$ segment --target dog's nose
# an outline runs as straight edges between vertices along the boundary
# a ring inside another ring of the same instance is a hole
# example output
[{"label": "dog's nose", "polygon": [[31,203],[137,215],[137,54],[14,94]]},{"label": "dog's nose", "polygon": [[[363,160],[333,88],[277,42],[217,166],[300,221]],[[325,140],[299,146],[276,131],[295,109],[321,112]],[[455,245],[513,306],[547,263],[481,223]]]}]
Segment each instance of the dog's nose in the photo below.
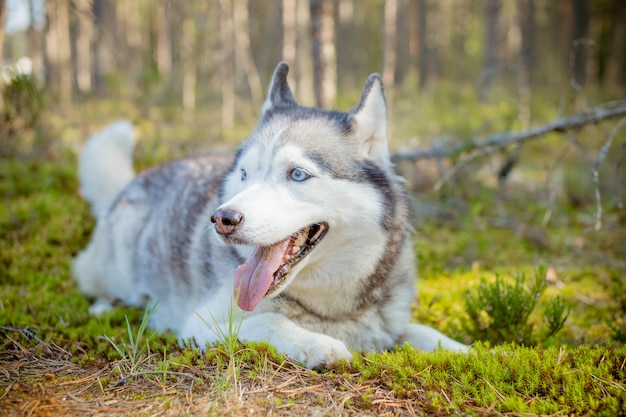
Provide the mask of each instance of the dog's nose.
[{"label": "dog's nose", "polygon": [[228,236],[234,232],[242,225],[244,217],[242,213],[234,209],[227,208],[225,209],[219,209],[214,212],[210,219],[212,223],[214,223],[215,230],[220,234],[224,236]]}]

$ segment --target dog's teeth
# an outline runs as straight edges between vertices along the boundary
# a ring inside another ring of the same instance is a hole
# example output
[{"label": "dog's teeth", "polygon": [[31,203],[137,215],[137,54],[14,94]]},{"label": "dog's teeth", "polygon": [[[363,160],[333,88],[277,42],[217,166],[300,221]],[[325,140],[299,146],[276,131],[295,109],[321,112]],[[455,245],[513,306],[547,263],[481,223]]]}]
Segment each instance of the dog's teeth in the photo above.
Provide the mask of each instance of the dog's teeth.
[{"label": "dog's teeth", "polygon": [[306,240],[307,233],[301,233],[297,238],[295,242],[294,241],[294,246],[302,246]]},{"label": "dog's teeth", "polygon": [[300,249],[300,246],[298,245],[294,245],[291,250],[291,253],[292,255],[297,253]]}]

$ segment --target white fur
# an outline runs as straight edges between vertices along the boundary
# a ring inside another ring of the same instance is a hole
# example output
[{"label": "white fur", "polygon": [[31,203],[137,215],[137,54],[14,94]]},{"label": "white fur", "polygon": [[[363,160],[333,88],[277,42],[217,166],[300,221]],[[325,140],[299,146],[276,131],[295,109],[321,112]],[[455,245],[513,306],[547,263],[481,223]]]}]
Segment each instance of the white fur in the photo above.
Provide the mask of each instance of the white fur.
[{"label": "white fur", "polygon": [[369,158],[373,160],[383,167],[390,168],[390,163],[387,139],[387,108],[380,77],[374,77],[372,81],[371,90],[365,99],[361,109],[354,116],[356,130],[355,137],[359,144],[359,151],[362,157]]},{"label": "white fur", "polygon": [[123,300],[126,305],[141,307],[145,301],[132,275],[132,270],[134,238],[139,231],[147,214],[147,209],[135,206],[126,206],[116,211],[111,216],[104,219],[99,222],[89,245],[84,251],[80,252],[75,260],[73,272],[83,293],[97,298],[96,303],[89,308],[91,313],[97,315],[110,310],[114,301]]}]

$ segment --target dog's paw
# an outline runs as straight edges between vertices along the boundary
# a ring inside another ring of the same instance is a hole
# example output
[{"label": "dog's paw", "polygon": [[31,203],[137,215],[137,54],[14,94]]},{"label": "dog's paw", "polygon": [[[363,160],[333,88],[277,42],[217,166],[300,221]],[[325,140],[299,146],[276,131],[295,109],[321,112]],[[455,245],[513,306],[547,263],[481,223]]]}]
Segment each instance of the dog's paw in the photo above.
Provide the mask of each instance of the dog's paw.
[{"label": "dog's paw", "polygon": [[339,363],[342,359],[349,362],[353,356],[344,343],[338,340],[328,336],[319,334],[315,337],[308,340],[300,340],[295,344],[284,350],[285,354],[310,369],[314,369],[326,367],[331,367]]}]

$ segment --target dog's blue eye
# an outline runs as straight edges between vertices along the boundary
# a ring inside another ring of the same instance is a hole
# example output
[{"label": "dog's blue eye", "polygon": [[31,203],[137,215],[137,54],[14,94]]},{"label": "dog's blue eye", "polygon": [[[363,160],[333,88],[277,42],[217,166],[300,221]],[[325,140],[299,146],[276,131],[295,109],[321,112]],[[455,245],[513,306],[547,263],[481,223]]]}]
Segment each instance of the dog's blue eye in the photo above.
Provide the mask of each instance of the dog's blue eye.
[{"label": "dog's blue eye", "polygon": [[298,168],[295,168],[291,170],[289,175],[292,180],[300,182],[304,181],[310,178],[309,174],[303,170]]},{"label": "dog's blue eye", "polygon": [[240,173],[241,171],[241,181],[245,181],[247,177],[247,174],[245,169],[241,168]]}]

